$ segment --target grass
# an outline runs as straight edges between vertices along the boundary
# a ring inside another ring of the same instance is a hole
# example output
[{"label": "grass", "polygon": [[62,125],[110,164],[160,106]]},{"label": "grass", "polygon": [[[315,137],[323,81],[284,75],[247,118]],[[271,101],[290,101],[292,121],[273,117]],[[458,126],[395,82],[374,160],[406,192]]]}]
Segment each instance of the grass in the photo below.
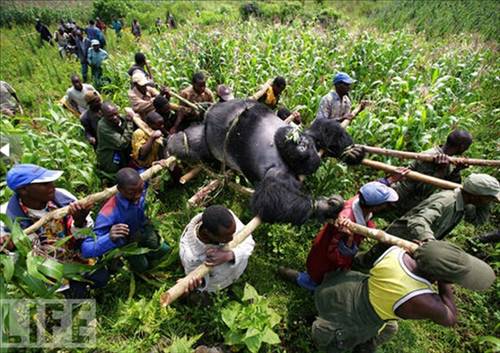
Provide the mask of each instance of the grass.
[{"label": "grass", "polygon": [[[353,12],[341,13],[341,22],[323,27],[299,18],[286,25],[275,25],[267,18],[242,22],[238,21],[238,3],[198,2],[168,3],[164,5],[185,9],[179,16],[180,30],[165,32],[160,36],[146,32],[138,45],[127,32],[119,42],[108,30],[108,51],[111,57],[106,66],[106,73],[113,81],[105,90],[105,97],[122,107],[128,106],[127,91],[129,80],[126,71],[132,62],[134,51],[143,50],[151,62],[156,80],[178,91],[187,85],[192,72],[204,69],[209,75],[209,86],[213,89],[219,83],[228,83],[239,97],[248,95],[269,78],[279,74],[287,78],[289,83],[282,101],[286,107],[307,106],[302,112],[307,125],[313,120],[320,98],[330,90],[332,74],[338,70],[347,71],[359,80],[352,93],[353,102],[370,98],[375,104],[357,118],[349,129],[356,141],[379,146],[420,151],[443,141],[450,129],[457,126],[468,128],[476,138],[469,155],[473,157],[498,159],[499,66],[496,46],[467,33],[453,39],[447,37],[430,39],[405,27],[391,32],[378,32],[376,18],[359,17],[373,10],[373,3],[359,2],[339,6],[352,6]],[[104,352],[166,351],[173,343],[202,334],[199,342],[211,345],[222,343],[226,328],[221,319],[221,311],[232,300],[239,297],[246,281],[268,298],[271,305],[283,318],[277,330],[283,343],[263,351],[276,352],[314,352],[309,333],[314,310],[312,298],[306,291],[283,282],[276,276],[276,269],[280,264],[300,268],[304,263],[312,241],[321,224],[312,221],[300,227],[285,225],[263,225],[254,234],[257,245],[244,276],[230,289],[218,294],[210,307],[190,307],[180,301],[167,309],[159,308],[158,298],[162,291],[168,289],[183,274],[179,262],[175,260],[163,273],[159,288],[130,275],[124,267],[105,289],[97,292],[98,310],[98,350]],[[21,26],[1,31],[0,78],[13,84],[29,114],[16,126],[4,118],[0,122],[1,134],[18,135],[25,150],[20,160],[66,170],[61,185],[81,196],[102,189],[94,170],[94,152],[85,143],[77,121],[54,105],[70,85],[69,74],[80,71],[78,62],[60,59],[54,47],[39,47],[36,36],[22,37],[33,29]],[[402,322],[397,337],[381,348],[380,352],[480,352],[492,346],[479,344],[479,337],[498,335],[499,312],[497,299],[500,289],[498,282],[485,294],[457,289],[460,323],[453,329],[443,328],[428,322]],[[149,194],[149,213],[164,239],[175,246],[184,227],[201,208],[190,209],[183,206],[191,195],[209,179],[201,176],[183,188],[161,190]],[[381,175],[363,167],[348,168],[332,160],[326,162],[307,182],[307,187],[316,195],[339,193],[348,198],[364,183]],[[466,239],[498,227],[500,214],[497,207],[489,224],[479,229],[463,223],[453,231],[449,239],[471,249]],[[223,190],[214,201],[230,207],[244,222],[251,219],[247,200],[229,190]],[[499,271],[500,248],[474,244],[489,255],[488,261]],[[11,194],[2,182],[0,198],[4,202]],[[145,22],[157,17],[154,12],[141,11]],[[498,171],[475,168],[469,171],[488,172],[498,177]],[[317,11],[316,5],[307,2],[304,11]],[[127,298],[132,282],[136,285],[131,299]],[[10,165],[0,162],[3,172]]]}]

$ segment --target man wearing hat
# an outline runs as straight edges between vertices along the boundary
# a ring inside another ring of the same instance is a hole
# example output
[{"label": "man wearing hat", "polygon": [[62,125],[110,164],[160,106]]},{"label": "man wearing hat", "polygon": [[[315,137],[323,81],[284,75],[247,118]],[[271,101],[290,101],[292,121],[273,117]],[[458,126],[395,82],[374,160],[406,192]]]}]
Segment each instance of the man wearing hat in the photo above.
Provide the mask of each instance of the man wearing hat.
[{"label": "man wearing hat", "polygon": [[[317,285],[321,284],[325,275],[329,272],[339,270],[349,270],[359,246],[364,237],[359,234],[354,234],[341,223],[336,225],[327,223],[321,230],[314,240],[313,245],[307,259],[307,272],[299,272],[285,268],[280,268],[279,272],[282,277],[310,290],[314,290]],[[361,225],[371,228],[376,228],[375,223],[371,220],[374,215],[382,211],[398,200],[398,195],[393,189],[379,182],[370,182],[361,187],[357,195],[346,201],[342,210],[339,214],[339,218],[344,218]]]},{"label": "man wearing hat", "polygon": [[132,76],[132,88],[128,92],[129,100],[133,110],[138,114],[139,114],[143,120],[147,114],[155,110],[153,103],[155,97],[160,94],[164,96],[169,96],[167,88],[162,88],[161,93],[153,87],[153,83],[147,77],[145,73],[139,70],[135,70]]},{"label": "man wearing hat", "polygon": [[331,91],[321,99],[319,108],[315,119],[333,119],[339,121],[344,128],[354,119],[356,115],[364,109],[368,105],[368,101],[361,101],[359,108],[351,112],[351,102],[348,95],[352,84],[356,82],[355,80],[350,77],[347,73],[339,72],[333,77],[333,83],[336,89]]},{"label": "man wearing hat", "polygon": [[[483,207],[489,204],[500,201],[500,185],[497,179],[486,174],[472,174],[464,180],[463,187],[452,190],[446,190],[433,194],[387,227],[386,232],[408,240],[412,240],[427,241],[436,239],[441,240],[453,230],[460,222],[464,218],[466,205],[472,205],[479,207]],[[378,256],[384,252],[388,247],[383,244],[379,243],[363,254],[359,254],[356,259],[356,263],[365,268],[369,268]]]},{"label": "man wearing hat", "polygon": [[[84,236],[80,237],[81,230],[93,227],[93,221],[89,214],[93,204],[80,204],[75,197],[65,189],[55,188],[54,183],[64,172],[56,170],[49,170],[33,164],[16,164],[8,172],[6,178],[7,186],[15,192],[8,202],[0,207],[0,212],[6,214],[12,221],[17,220],[22,229],[27,228],[50,212],[69,205],[68,214],[63,218],[50,220],[36,231],[33,241],[49,247],[56,242],[68,237],[70,238],[60,246],[65,250],[59,253],[60,261],[89,263],[80,256],[79,248]],[[64,294],[74,297],[83,297],[87,283],[70,281],[70,290]],[[94,282],[94,286],[99,287],[106,284],[108,277],[107,272],[99,270],[93,274],[89,275],[88,279]],[[8,229],[2,226],[0,237],[0,244],[6,240]]]},{"label": "man wearing hat", "polygon": [[217,86],[216,93],[219,100],[219,102],[226,102],[234,99],[234,96],[230,87],[221,84]]},{"label": "man wearing hat", "polygon": [[[352,351],[357,352],[375,352],[377,346],[389,339],[384,325],[387,321],[404,319],[409,320],[430,320],[442,326],[453,326],[457,321],[458,312],[454,302],[452,283],[474,290],[487,290],[495,280],[495,273],[486,263],[466,253],[456,246],[444,241],[432,241],[423,244],[411,254],[396,246],[389,248],[376,262],[369,275],[354,271],[338,271],[327,274],[322,283],[315,291],[315,304],[319,314],[312,326],[312,338],[318,347],[329,353]],[[432,283],[437,283],[438,293],[433,290]]]},{"label": "man wearing hat", "polygon": [[84,127],[85,137],[90,144],[95,148],[97,147],[97,128],[99,120],[102,118],[102,102],[101,98],[96,91],[87,91],[84,98],[87,103],[88,107],[85,113],[80,116],[80,121],[83,127]]},{"label": "man wearing hat", "polygon": [[83,83],[78,75],[75,74],[71,76],[71,80],[72,86],[66,91],[66,95],[64,98],[75,110],[81,114],[85,113],[88,108],[88,103],[85,99],[85,96],[88,91],[93,91],[97,92],[93,86],[89,84]]},{"label": "man wearing hat", "polygon": [[98,39],[91,39],[91,46],[88,50],[87,57],[88,62],[91,68],[93,81],[96,86],[100,88],[102,77],[102,65],[103,61],[107,59],[109,55],[106,51],[100,48],[100,43]]}]

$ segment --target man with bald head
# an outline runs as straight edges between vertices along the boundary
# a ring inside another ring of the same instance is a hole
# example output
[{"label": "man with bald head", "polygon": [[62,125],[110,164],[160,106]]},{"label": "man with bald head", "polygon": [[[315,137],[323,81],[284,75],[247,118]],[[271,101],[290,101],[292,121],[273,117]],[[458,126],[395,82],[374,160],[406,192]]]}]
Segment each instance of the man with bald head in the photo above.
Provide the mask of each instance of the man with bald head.
[{"label": "man with bald head", "polygon": [[130,243],[136,243],[140,247],[152,250],[144,254],[129,256],[127,258],[131,270],[137,272],[144,272],[151,268],[156,261],[160,259],[168,253],[169,247],[155,231],[151,223],[145,215],[145,206],[146,190],[144,186],[144,182],[137,171],[131,168],[123,168],[116,174],[118,193],[110,198],[104,205],[97,216],[94,231],[96,237],[88,237],[82,242],[81,250],[83,257],[88,258],[99,257],[112,250]]},{"label": "man with bald head", "polygon": [[97,166],[100,171],[112,176],[121,168],[127,165],[129,160],[131,142],[133,131],[133,124],[131,116],[127,115],[124,118],[119,115],[118,109],[112,102],[104,102],[101,108],[102,116],[97,125],[97,147],[96,152],[97,162]]},{"label": "man with bald head", "polygon": [[69,105],[79,113],[81,114],[85,113],[88,108],[88,103],[85,98],[86,93],[91,91],[97,92],[93,86],[89,84],[83,83],[79,76],[75,74],[70,77],[72,85],[66,92],[66,96],[64,98]]}]

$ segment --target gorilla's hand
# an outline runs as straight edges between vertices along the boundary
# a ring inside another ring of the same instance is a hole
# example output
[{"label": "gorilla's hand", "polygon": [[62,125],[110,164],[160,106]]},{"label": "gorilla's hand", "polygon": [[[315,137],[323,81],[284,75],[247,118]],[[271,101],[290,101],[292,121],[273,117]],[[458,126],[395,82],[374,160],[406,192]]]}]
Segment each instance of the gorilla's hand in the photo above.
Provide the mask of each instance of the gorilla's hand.
[{"label": "gorilla's hand", "polygon": [[327,219],[336,219],[338,214],[343,208],[344,202],[343,198],[339,195],[334,195],[328,198],[321,197],[315,201],[314,206],[314,216],[322,222]]},{"label": "gorilla's hand", "polygon": [[340,158],[343,162],[349,165],[357,165],[361,163],[365,155],[365,151],[363,147],[355,145],[351,145],[344,149]]}]

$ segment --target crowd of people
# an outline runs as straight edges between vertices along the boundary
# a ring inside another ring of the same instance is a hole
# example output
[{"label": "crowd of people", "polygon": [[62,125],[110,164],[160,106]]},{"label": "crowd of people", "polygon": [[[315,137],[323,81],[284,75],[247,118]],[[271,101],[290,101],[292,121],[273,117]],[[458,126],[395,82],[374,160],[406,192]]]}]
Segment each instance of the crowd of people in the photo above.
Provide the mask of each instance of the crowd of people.
[{"label": "crowd of people", "polygon": [[[318,316],[312,325],[312,336],[315,343],[327,352],[372,352],[396,333],[398,319],[426,319],[445,326],[455,325],[458,313],[454,300],[452,283],[474,290],[486,290],[496,278],[490,266],[444,239],[463,219],[474,224],[487,223],[491,204],[500,202],[500,183],[491,175],[472,173],[462,180],[461,173],[468,165],[451,163],[450,157],[464,154],[473,142],[471,133],[457,128],[451,132],[444,143],[424,152],[434,156],[433,162],[418,161],[390,176],[362,185],[357,193],[345,202],[335,223],[326,223],[316,235],[303,270],[280,267],[278,272],[284,279],[304,288],[314,296]],[[80,118],[85,139],[95,150],[98,170],[102,178],[117,185],[118,193],[106,201],[94,220],[91,216],[92,204],[82,204],[69,191],[55,187],[63,172],[28,164],[16,164],[7,172],[6,183],[14,194],[0,211],[26,228],[52,210],[69,206],[69,214],[61,219],[51,220],[35,233],[38,241],[53,245],[60,238],[71,239],[62,244],[64,261],[98,264],[106,253],[132,243],[147,251],[138,255],[129,255],[124,259],[131,271],[143,273],[153,268],[172,251],[173,245],[165,242],[147,217],[146,206],[147,183],[140,178],[140,173],[166,157],[164,147],[169,136],[201,121],[204,107],[235,99],[231,88],[221,83],[213,93],[208,87],[206,74],[199,72],[192,74],[191,84],[180,92],[178,104],[171,102],[173,91],[155,83],[146,56],[137,52],[128,73],[130,80],[128,95],[131,110],[122,115],[116,105],[103,99],[99,91],[103,61],[107,59],[104,22],[96,18],[84,31],[71,21],[63,22],[54,35],[38,20],[36,26],[42,40],[49,42],[54,38],[63,57],[73,44],[81,65],[81,77],[73,74],[64,101]],[[252,235],[232,250],[223,248],[244,225],[234,212],[221,205],[212,205],[194,217],[179,236],[179,256],[186,275],[203,263],[213,267],[210,275],[191,281],[188,290],[192,296],[216,292],[233,284],[245,271],[255,246]],[[363,100],[354,110],[348,94],[355,82],[346,72],[334,74],[332,90],[322,98],[315,120],[332,119],[345,128],[369,103]],[[418,243],[418,249],[412,253],[398,247],[380,243],[363,252],[359,251],[365,236],[349,231],[349,221],[372,229],[377,227],[374,221],[378,216],[390,222],[385,232]],[[278,103],[287,83],[285,77],[277,76],[249,98],[268,106],[285,122],[297,125],[302,124],[300,113],[290,111]],[[68,299],[90,296],[91,289],[105,287],[114,271],[105,265],[82,275],[87,281],[72,281],[61,290]],[[406,178],[410,170],[462,184],[461,188],[442,191],[431,185]],[[13,89],[2,80],[0,84],[1,111],[14,116],[18,99]],[[3,230],[0,241],[9,251],[15,251],[15,246],[9,238],[8,229]],[[133,122],[136,114],[153,133],[147,133]],[[111,25],[118,36],[124,25],[116,18]],[[135,20],[131,31],[137,39],[141,36],[140,26]],[[87,66],[91,67],[94,85],[87,84]],[[93,230],[91,237],[81,229]],[[171,174],[180,176],[179,169]]]}]

